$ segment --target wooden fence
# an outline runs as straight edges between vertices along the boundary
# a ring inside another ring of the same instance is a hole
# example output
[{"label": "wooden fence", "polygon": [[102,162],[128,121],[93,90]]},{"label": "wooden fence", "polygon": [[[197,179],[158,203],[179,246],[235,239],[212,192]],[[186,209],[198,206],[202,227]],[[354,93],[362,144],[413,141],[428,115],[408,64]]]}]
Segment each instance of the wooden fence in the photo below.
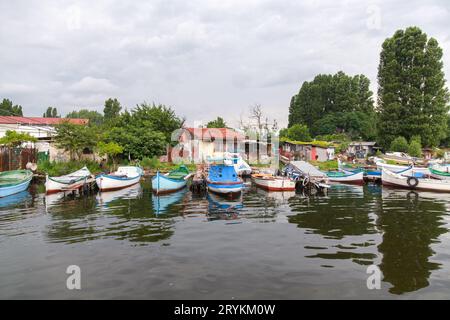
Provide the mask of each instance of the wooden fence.
[{"label": "wooden fence", "polygon": [[37,163],[37,150],[33,148],[11,148],[2,146],[4,147],[0,147],[0,171],[5,171],[21,169],[25,169],[28,162]]}]

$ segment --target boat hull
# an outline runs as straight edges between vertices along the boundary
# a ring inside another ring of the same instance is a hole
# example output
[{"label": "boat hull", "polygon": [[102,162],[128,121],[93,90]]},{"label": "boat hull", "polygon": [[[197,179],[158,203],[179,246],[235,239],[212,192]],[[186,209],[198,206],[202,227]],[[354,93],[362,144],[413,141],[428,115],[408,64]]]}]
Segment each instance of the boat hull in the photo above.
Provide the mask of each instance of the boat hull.
[{"label": "boat hull", "polygon": [[243,183],[241,182],[236,183],[218,182],[207,181],[207,187],[209,191],[219,194],[229,195],[240,194],[242,191],[243,187]]},{"label": "boat hull", "polygon": [[49,194],[60,192],[67,190],[71,190],[81,188],[84,184],[93,182],[93,178],[89,170],[85,167],[81,169],[70,174],[58,177],[52,177],[46,176],[45,189],[46,187],[46,193]]},{"label": "boat hull", "polygon": [[136,184],[140,182],[140,180],[141,176],[132,177],[130,178],[122,179],[108,175],[101,175],[96,178],[96,182],[100,191],[113,191],[122,189]]},{"label": "boat hull", "polygon": [[346,174],[342,176],[328,176],[328,178],[330,182],[334,182],[350,184],[356,184],[360,185],[364,184],[364,173],[362,172],[357,172],[359,173],[350,174]]},{"label": "boat hull", "polygon": [[377,164],[377,168],[381,171],[382,169],[386,169],[393,172],[397,173],[405,171],[410,169],[416,173],[425,174],[430,174],[430,172],[428,168],[420,167],[416,167],[396,165],[387,164],[378,162]]},{"label": "boat hull", "polygon": [[16,185],[12,186],[4,187],[0,188],[0,198],[1,198],[13,195],[24,191],[27,190],[32,179],[32,175],[30,178]]},{"label": "boat hull", "polygon": [[417,186],[412,186],[408,184],[408,179],[412,177],[407,177],[394,173],[390,172],[386,170],[382,170],[382,184],[388,186],[392,186],[404,188],[409,189],[429,191],[440,192],[450,192],[450,181],[431,179],[418,179],[418,183]]},{"label": "boat hull", "polygon": [[158,173],[157,174],[152,180],[152,189],[155,194],[166,194],[178,191],[186,187],[187,183],[188,182],[184,179],[172,179]]},{"label": "boat hull", "polygon": [[267,178],[267,179],[255,177],[251,177],[256,186],[269,191],[295,191],[296,182],[292,180],[289,179],[279,178],[274,177],[273,179]]}]

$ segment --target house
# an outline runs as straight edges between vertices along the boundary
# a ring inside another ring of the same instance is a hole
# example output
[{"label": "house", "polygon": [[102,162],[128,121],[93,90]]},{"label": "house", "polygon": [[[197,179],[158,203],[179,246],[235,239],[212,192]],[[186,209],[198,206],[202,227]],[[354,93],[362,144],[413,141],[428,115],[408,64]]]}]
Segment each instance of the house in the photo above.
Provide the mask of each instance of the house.
[{"label": "house", "polygon": [[333,145],[320,142],[307,142],[289,141],[285,141],[280,148],[280,155],[286,159],[290,161],[295,160],[300,160],[309,161],[313,160],[322,162],[334,159],[335,155],[335,148]]},{"label": "house", "polygon": [[237,153],[243,154],[245,150],[244,142],[245,136],[241,133],[233,129],[227,128],[183,128],[179,134],[177,150],[184,159],[190,162],[195,161],[196,163],[203,162],[209,157],[213,157],[224,152]]},{"label": "house", "polygon": [[[34,117],[12,116],[0,116],[0,137],[4,137],[7,131],[15,131],[23,133],[27,133],[37,138],[38,140],[34,145],[38,152],[38,157],[43,157],[52,160],[63,161],[68,159],[68,154],[63,150],[57,148],[54,144],[53,138],[56,133],[55,126],[65,121],[79,125],[87,125],[89,120],[87,119],[51,118]],[[91,154],[91,152],[87,151],[85,152]]]},{"label": "house", "polygon": [[354,157],[359,159],[363,159],[367,157],[375,154],[377,150],[381,149],[380,148],[376,146],[376,142],[355,141],[350,143],[347,149],[347,153],[350,157]]}]

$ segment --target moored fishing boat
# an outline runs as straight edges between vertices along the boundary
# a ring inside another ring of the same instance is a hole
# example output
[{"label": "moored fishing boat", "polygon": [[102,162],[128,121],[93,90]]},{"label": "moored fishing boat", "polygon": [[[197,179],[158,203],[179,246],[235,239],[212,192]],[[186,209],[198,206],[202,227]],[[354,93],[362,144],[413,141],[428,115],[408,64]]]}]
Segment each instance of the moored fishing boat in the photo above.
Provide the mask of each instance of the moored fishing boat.
[{"label": "moored fishing boat", "polygon": [[96,177],[96,182],[100,191],[110,191],[117,190],[131,186],[139,182],[143,173],[142,169],[140,167],[132,166],[122,166],[117,169],[119,170],[109,174],[101,174]]},{"label": "moored fishing boat", "polygon": [[0,172],[0,198],[12,195],[26,190],[31,182],[33,175],[32,171],[26,170],[14,170],[10,171]]},{"label": "moored fishing boat", "polygon": [[446,180],[442,180],[425,178],[419,178],[412,176],[405,176],[401,174],[395,173],[385,169],[382,169],[382,181],[383,185],[400,187],[404,188],[413,189],[433,191],[440,192],[450,192],[450,181]]},{"label": "moored fishing boat", "polygon": [[265,189],[269,191],[295,191],[296,181],[293,180],[287,177],[280,177],[274,176],[270,174],[252,174],[252,181],[259,187]]},{"label": "moored fishing boat", "polygon": [[355,172],[335,171],[328,171],[330,172],[326,172],[326,174],[331,182],[347,183],[354,184],[363,184],[364,182],[364,172],[362,171]]},{"label": "moored fishing boat", "polygon": [[180,165],[177,169],[173,170],[166,174],[162,174],[158,171],[156,175],[152,180],[152,190],[157,194],[165,194],[177,191],[187,186],[188,179],[192,176],[186,166]]},{"label": "moored fishing boat", "polygon": [[83,167],[83,168],[79,170],[66,175],[55,177],[46,176],[46,180],[45,185],[47,195],[48,194],[60,192],[62,191],[75,189],[83,186],[84,184],[92,182],[94,178],[91,173],[87,167]]},{"label": "moored fishing boat", "polygon": [[376,163],[378,170],[386,169],[392,172],[394,172],[398,173],[407,170],[411,169],[416,173],[420,173],[425,175],[430,174],[429,168],[427,167],[406,166],[400,165],[395,165],[379,162]]},{"label": "moored fishing boat", "polygon": [[431,167],[428,168],[432,177],[437,179],[444,180],[450,180],[450,165],[435,165]]},{"label": "moored fishing boat", "polygon": [[240,194],[243,188],[243,181],[238,176],[233,166],[229,166],[221,164],[217,165],[211,165],[208,176],[206,180],[208,190],[220,194],[229,195],[233,195]]}]

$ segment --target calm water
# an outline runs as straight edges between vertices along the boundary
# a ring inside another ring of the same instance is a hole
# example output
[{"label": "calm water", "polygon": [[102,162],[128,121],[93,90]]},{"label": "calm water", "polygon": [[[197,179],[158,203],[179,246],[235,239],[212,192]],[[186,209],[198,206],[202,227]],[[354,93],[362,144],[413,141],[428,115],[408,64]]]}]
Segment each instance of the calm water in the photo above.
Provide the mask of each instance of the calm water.
[{"label": "calm water", "polygon": [[[33,185],[30,191],[12,197],[0,199],[0,298],[74,298],[217,299],[382,298],[450,298],[450,196],[445,194],[415,193],[369,185],[364,187],[335,185],[327,196],[309,198],[293,193],[268,193],[249,186],[242,198],[231,202],[215,196],[195,196],[186,191],[158,198],[151,195],[149,181],[130,189],[80,198],[45,196],[42,185]],[[66,290],[66,267],[77,264],[81,269],[81,291]],[[381,290],[367,290],[367,266],[376,264],[382,272]]]}]

